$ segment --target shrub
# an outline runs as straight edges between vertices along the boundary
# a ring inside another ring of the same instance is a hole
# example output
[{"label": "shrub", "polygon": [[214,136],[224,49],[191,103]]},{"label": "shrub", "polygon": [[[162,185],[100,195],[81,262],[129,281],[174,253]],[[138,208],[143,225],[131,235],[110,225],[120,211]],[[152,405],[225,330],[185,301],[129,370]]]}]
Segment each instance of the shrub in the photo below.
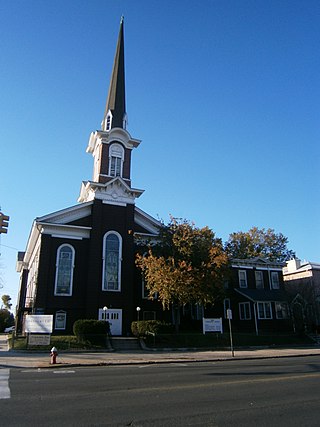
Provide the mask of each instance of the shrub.
[{"label": "shrub", "polygon": [[141,336],[145,336],[149,333],[157,334],[164,333],[171,333],[173,329],[172,325],[158,320],[148,320],[144,321],[136,321],[132,322],[131,326],[131,330],[134,336],[141,337]]},{"label": "shrub", "polygon": [[110,331],[110,327],[109,322],[92,319],[79,319],[74,323],[73,328],[73,332],[77,339],[81,342],[89,341],[93,345],[106,345],[106,337]]}]

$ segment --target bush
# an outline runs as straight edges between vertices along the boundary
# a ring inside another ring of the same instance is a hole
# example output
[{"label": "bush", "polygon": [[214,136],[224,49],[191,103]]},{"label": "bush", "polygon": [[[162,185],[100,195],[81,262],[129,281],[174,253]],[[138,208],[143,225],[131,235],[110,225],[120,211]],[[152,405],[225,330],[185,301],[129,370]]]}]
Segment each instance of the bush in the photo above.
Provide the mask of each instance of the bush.
[{"label": "bush", "polygon": [[156,334],[165,333],[170,333],[174,330],[173,329],[172,325],[158,320],[148,320],[144,321],[136,321],[132,322],[131,326],[131,330],[134,336],[139,337],[148,335],[148,333]]},{"label": "bush", "polygon": [[14,318],[12,313],[10,313],[10,311],[6,309],[0,309],[0,332],[3,332],[6,327],[13,326],[14,324]]},{"label": "bush", "polygon": [[94,345],[106,345],[106,337],[110,332],[110,327],[109,323],[105,321],[101,321],[93,319],[79,319],[74,323],[73,328],[73,332],[74,334],[80,342],[84,342],[88,341],[90,343]]}]

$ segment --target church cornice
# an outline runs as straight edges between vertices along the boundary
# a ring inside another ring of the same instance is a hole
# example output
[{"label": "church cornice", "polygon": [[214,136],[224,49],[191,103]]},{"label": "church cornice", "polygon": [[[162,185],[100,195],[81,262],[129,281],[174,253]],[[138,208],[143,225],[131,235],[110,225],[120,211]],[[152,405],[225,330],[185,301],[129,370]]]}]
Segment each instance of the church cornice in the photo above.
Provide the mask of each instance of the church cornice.
[{"label": "church cornice", "polygon": [[78,226],[72,225],[68,225],[52,223],[38,222],[37,225],[39,230],[41,234],[51,235],[52,237],[63,238],[67,238],[71,239],[80,240],[84,238],[90,238],[91,227]]},{"label": "church cornice", "polygon": [[134,204],[136,198],[140,197],[144,190],[136,189],[129,187],[124,180],[120,177],[116,177],[110,181],[106,183],[100,183],[92,181],[84,181],[81,188],[80,195],[78,201],[81,202],[86,202],[91,201],[95,199],[101,200],[105,203],[115,205],[121,205]]},{"label": "church cornice", "polygon": [[118,128],[114,128],[109,131],[101,131],[97,130],[97,131],[91,133],[86,151],[89,153],[94,154],[97,146],[101,144],[110,144],[113,142],[119,142],[126,148],[131,150],[134,148],[138,147],[141,142],[142,141],[131,137],[131,135],[124,129]]}]

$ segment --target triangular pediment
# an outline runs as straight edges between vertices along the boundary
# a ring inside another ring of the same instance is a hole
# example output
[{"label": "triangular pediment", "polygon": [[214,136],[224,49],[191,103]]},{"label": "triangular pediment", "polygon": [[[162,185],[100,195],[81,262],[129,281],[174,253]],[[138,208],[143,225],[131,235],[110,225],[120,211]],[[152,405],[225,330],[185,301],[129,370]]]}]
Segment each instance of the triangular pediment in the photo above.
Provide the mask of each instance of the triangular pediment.
[{"label": "triangular pediment", "polygon": [[100,183],[92,181],[83,181],[80,193],[79,202],[86,202],[91,201],[95,199],[101,200],[105,203],[116,205],[121,205],[134,204],[136,198],[140,197],[144,190],[136,189],[129,187],[124,180],[120,177],[116,177],[106,183]]},{"label": "triangular pediment", "polygon": [[39,223],[62,224],[69,224],[73,222],[89,216],[91,213],[91,207],[93,203],[92,201],[89,202],[75,205],[40,217],[38,217],[34,220]]},{"label": "triangular pediment", "polygon": [[141,233],[139,234],[143,234],[158,235],[159,231],[162,226],[162,223],[151,216],[139,208],[135,206],[134,216],[134,220],[136,225],[141,229]]}]

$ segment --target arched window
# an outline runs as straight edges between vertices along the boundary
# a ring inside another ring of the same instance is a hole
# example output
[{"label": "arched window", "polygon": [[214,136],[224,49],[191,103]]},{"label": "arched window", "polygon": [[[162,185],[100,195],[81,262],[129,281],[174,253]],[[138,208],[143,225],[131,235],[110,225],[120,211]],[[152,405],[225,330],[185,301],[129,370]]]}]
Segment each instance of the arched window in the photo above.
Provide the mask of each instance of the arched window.
[{"label": "arched window", "polygon": [[110,146],[109,167],[109,175],[114,177],[117,176],[122,176],[122,168],[124,157],[124,151],[123,147],[119,144],[115,143]]},{"label": "arched window", "polygon": [[126,112],[123,117],[123,129],[126,129],[128,124],[128,118]]},{"label": "arched window", "polygon": [[67,313],[63,310],[60,310],[56,312],[55,317],[55,330],[65,330],[66,328],[66,317]]},{"label": "arched window", "polygon": [[58,248],[57,253],[56,266],[55,289],[55,295],[62,296],[72,296],[73,276],[75,251],[71,245],[65,244]]},{"label": "arched window", "polygon": [[105,119],[105,131],[109,131],[111,129],[112,121],[112,117],[113,119],[111,111],[109,110]]},{"label": "arched window", "polygon": [[122,241],[121,237],[117,232],[111,231],[106,234],[104,238],[103,251],[103,280],[102,289],[106,291],[121,291],[121,265]]}]

